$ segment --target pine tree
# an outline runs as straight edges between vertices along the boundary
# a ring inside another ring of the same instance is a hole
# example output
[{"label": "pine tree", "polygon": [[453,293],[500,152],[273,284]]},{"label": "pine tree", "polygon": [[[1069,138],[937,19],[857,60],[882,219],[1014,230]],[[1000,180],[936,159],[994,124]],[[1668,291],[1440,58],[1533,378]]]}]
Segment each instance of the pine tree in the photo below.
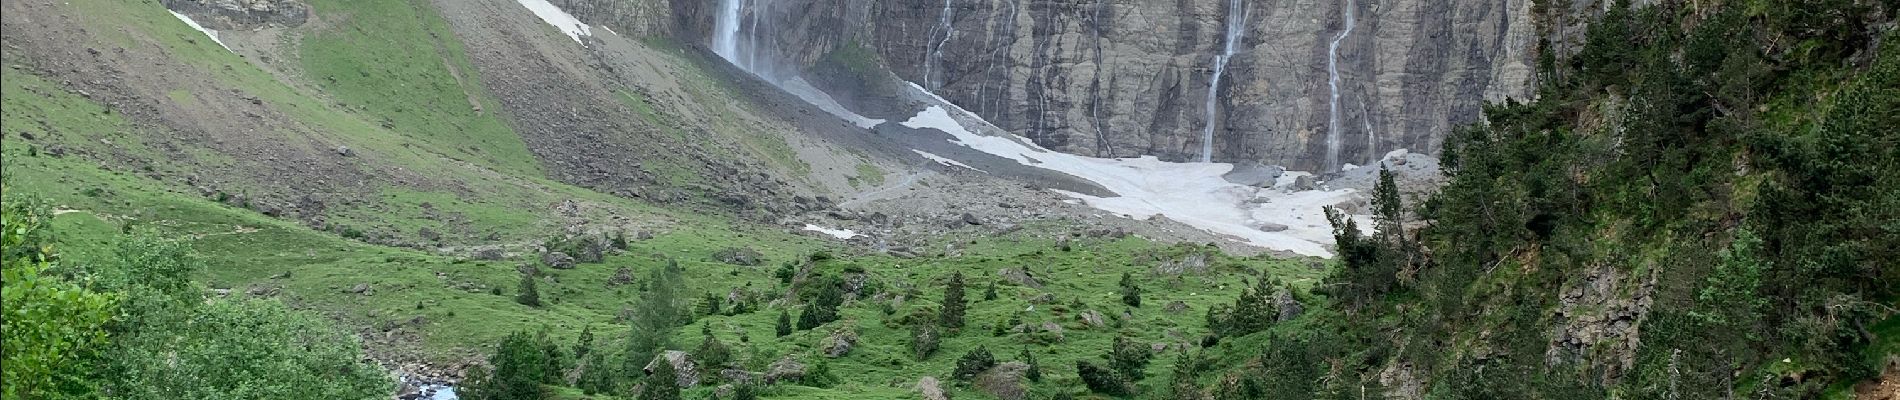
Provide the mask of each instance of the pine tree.
[{"label": "pine tree", "polygon": [[952,377],[957,380],[966,382],[970,381],[980,374],[992,368],[996,363],[992,354],[984,346],[978,346],[977,348],[968,352],[957,361]]},{"label": "pine tree", "polygon": [[959,271],[953,273],[947,285],[939,316],[939,324],[943,327],[951,330],[955,330],[964,326],[964,315],[967,306],[964,299],[965,293],[963,274]]},{"label": "pine tree", "polygon": [[722,315],[722,299],[716,294],[712,292],[708,292],[704,296],[701,303],[701,311],[703,315],[709,316]]},{"label": "pine tree", "polygon": [[793,333],[793,327],[791,323],[789,314],[786,310],[781,310],[781,314],[778,316],[775,331],[777,337],[783,337]]},{"label": "pine tree", "polygon": [[1026,345],[1022,350],[1020,357],[1027,367],[1023,376],[1032,382],[1040,382],[1042,375],[1039,363]]},{"label": "pine tree", "polygon": [[798,329],[803,330],[813,329],[838,319],[838,307],[843,303],[842,281],[834,276],[814,280],[816,294],[801,313],[797,322]]},{"label": "pine tree", "polygon": [[925,322],[919,322],[912,325],[911,347],[913,354],[917,359],[922,360],[926,359],[936,351],[939,345],[940,336],[935,325]]},{"label": "pine tree", "polygon": [[584,328],[577,338],[573,351],[576,360],[583,360],[589,355],[594,338],[591,332],[591,325],[582,327]]},{"label": "pine tree", "polygon": [[536,281],[532,274],[524,274],[519,284],[519,292],[515,300],[520,304],[532,307],[540,307],[541,303],[536,286]]},{"label": "pine tree", "polygon": [[715,336],[710,334],[705,334],[702,341],[693,353],[703,370],[712,371],[723,370],[727,363],[731,361],[731,350]]},{"label": "pine tree", "polygon": [[1140,307],[1141,303],[1141,290],[1133,279],[1132,274],[1128,272],[1123,272],[1120,282],[1122,302],[1130,307]]},{"label": "pine tree", "polygon": [[1131,381],[1139,381],[1145,377],[1145,368],[1153,356],[1150,348],[1145,344],[1133,341],[1124,336],[1119,336],[1114,340],[1109,356],[1112,368],[1120,375]]},{"label": "pine tree", "polygon": [[996,291],[996,283],[992,280],[988,285],[985,291],[984,296],[984,301],[993,301],[997,299],[998,295]]},{"label": "pine tree", "polygon": [[636,397],[639,400],[681,400],[680,387],[677,381],[677,373],[671,363],[664,360],[654,363],[654,368],[647,377],[645,383]]},{"label": "pine tree", "polygon": [[664,267],[654,269],[649,276],[650,288],[635,308],[636,314],[631,323],[627,350],[623,354],[621,369],[625,371],[640,371],[661,351],[671,345],[670,333],[676,328],[690,322],[685,317],[687,310],[678,303],[678,289],[685,286],[683,271],[673,259]]}]

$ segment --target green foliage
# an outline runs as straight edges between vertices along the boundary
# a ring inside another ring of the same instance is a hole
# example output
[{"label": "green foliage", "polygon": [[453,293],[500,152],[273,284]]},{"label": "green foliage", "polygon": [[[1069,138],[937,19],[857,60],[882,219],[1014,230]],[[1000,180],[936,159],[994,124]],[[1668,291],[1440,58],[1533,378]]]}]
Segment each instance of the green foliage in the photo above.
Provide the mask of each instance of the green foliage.
[{"label": "green foliage", "polygon": [[775,325],[775,333],[777,337],[783,337],[789,335],[794,332],[789,313],[787,310],[781,310]]},{"label": "green foliage", "polygon": [[996,286],[997,286],[995,281],[991,281],[987,286],[984,292],[983,301],[993,301],[997,299],[998,295],[996,291]]},{"label": "green foliage", "polygon": [[833,372],[829,361],[824,358],[819,358],[799,381],[801,385],[819,388],[829,388],[841,382],[840,378]]},{"label": "green foliage", "polygon": [[539,294],[536,287],[536,280],[532,274],[523,274],[518,287],[518,293],[515,299],[516,303],[532,307],[539,307],[542,305]]},{"label": "green foliage", "polygon": [[910,347],[912,355],[919,360],[927,359],[938,350],[941,340],[941,336],[935,324],[919,322],[911,323]]},{"label": "green foliage", "polygon": [[1042,378],[1042,373],[1040,364],[1028,347],[1024,347],[1020,355],[1021,361],[1028,365],[1023,376],[1032,382],[1040,382]]},{"label": "green foliage", "polygon": [[385,370],[363,360],[358,343],[330,322],[289,310],[273,300],[215,300],[193,309],[170,311],[184,315],[145,319],[154,322],[119,336],[110,353],[106,390],[123,399],[248,398],[370,399],[386,398],[394,386]]},{"label": "green foliage", "polygon": [[689,323],[686,308],[680,301],[679,291],[685,287],[683,270],[675,260],[668,260],[667,264],[650,272],[648,279],[650,289],[644,294],[635,308],[635,316],[631,322],[631,330],[626,349],[622,355],[621,371],[639,371],[672,343],[671,333],[674,329]]},{"label": "green foliage", "polygon": [[692,353],[702,369],[709,371],[720,371],[732,360],[731,349],[713,335],[707,334],[698,346]]},{"label": "green foliage", "polygon": [[1077,360],[1076,365],[1078,375],[1081,380],[1091,391],[1112,396],[1128,396],[1133,394],[1133,388],[1125,379],[1113,370],[1100,367],[1086,360]]},{"label": "green foliage", "polygon": [[670,362],[661,361],[655,363],[636,397],[639,400],[681,400],[681,389],[677,381],[678,377],[677,372]]},{"label": "green foliage", "polygon": [[0,214],[0,244],[5,250],[1,257],[4,287],[0,292],[0,310],[4,310],[4,365],[0,379],[4,381],[4,398],[52,398],[64,395],[80,395],[89,389],[80,376],[84,373],[83,360],[101,347],[107,339],[106,323],[111,320],[115,298],[42,273],[52,267],[50,245],[41,242],[40,236],[45,217],[35,201],[19,198],[8,192],[0,192],[5,201]]},{"label": "green foliage", "polygon": [[532,400],[545,398],[547,394],[541,385],[560,372],[547,370],[548,357],[534,339],[524,332],[515,332],[503,339],[489,359],[489,368],[481,370],[480,379],[471,379],[458,394],[473,400]]},{"label": "green foliage", "polygon": [[576,385],[586,394],[591,395],[613,393],[620,387],[620,378],[624,374],[615,368],[615,364],[611,362],[605,352],[591,352],[580,367],[581,372],[577,378]]},{"label": "green foliage", "polygon": [[1130,272],[1123,272],[1119,285],[1121,289],[1121,301],[1126,305],[1133,307],[1141,307],[1141,290],[1133,279]]},{"label": "green foliage", "polygon": [[802,330],[809,330],[839,319],[839,307],[843,302],[843,281],[835,276],[822,276],[812,280],[807,287],[813,293],[812,298],[800,314],[797,323],[797,329]]},{"label": "green foliage", "polygon": [[956,366],[951,375],[956,380],[967,382],[996,365],[996,361],[992,354],[983,346],[978,347],[966,353],[957,360]]},{"label": "green foliage", "polygon": [[1131,381],[1138,381],[1144,378],[1146,368],[1153,356],[1151,349],[1147,344],[1131,340],[1124,336],[1117,336],[1113,342],[1111,350],[1107,357],[1112,368],[1121,376]]},{"label": "green foliage", "polygon": [[964,324],[964,317],[967,307],[965,298],[964,278],[960,271],[954,271],[947,282],[938,321],[939,325],[953,332],[961,328]]}]

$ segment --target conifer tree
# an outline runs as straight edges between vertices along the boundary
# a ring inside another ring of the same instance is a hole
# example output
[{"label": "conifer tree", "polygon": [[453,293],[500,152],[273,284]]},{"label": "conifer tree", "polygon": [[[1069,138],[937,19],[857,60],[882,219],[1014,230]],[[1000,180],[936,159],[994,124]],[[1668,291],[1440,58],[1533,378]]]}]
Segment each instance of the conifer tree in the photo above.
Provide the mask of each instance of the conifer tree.
[{"label": "conifer tree", "polygon": [[793,333],[793,328],[790,319],[789,313],[785,310],[781,310],[781,314],[778,316],[775,331],[777,337],[783,337]]},{"label": "conifer tree", "polygon": [[654,363],[654,368],[648,376],[637,397],[638,400],[681,400],[680,389],[677,380],[677,372],[669,361],[662,360]]},{"label": "conifer tree", "polygon": [[532,307],[537,307],[541,306],[541,302],[538,293],[535,280],[532,274],[524,274],[519,284],[519,292],[515,299],[517,303]]},{"label": "conifer tree", "polygon": [[953,330],[960,328],[964,325],[964,315],[966,310],[964,280],[963,275],[959,272],[953,272],[947,285],[939,316],[939,325],[945,328]]},{"label": "conifer tree", "polygon": [[1131,307],[1140,307],[1141,303],[1141,290],[1132,278],[1132,274],[1128,272],[1123,272],[1120,282],[1122,302]]}]

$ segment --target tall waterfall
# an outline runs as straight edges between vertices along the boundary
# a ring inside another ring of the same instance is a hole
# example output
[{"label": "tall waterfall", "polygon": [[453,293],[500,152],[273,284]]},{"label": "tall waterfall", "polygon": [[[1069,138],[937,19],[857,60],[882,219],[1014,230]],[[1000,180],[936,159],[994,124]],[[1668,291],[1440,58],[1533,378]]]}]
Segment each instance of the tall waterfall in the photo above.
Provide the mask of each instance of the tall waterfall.
[{"label": "tall waterfall", "polygon": [[713,38],[713,49],[716,54],[734,64],[739,64],[739,47],[738,42],[740,29],[742,9],[746,0],[720,0],[720,8],[717,16]]},{"label": "tall waterfall", "polygon": [[1223,52],[1215,57],[1209,89],[1204,104],[1205,118],[1202,135],[1201,162],[1212,162],[1214,131],[1217,119],[1218,94],[1227,64],[1236,51],[1238,43],[1243,39],[1249,10],[1245,8],[1242,0],[1229,0],[1224,38],[1225,42]]},{"label": "tall waterfall", "polygon": [[943,49],[951,39],[955,29],[952,24],[953,10],[951,0],[944,0],[942,9],[939,16],[939,25],[932,31],[934,40],[934,34],[941,34],[942,38],[933,44],[928,44],[926,53],[924,78],[926,87],[933,91],[941,88],[942,82],[936,75],[936,66],[941,63]]},{"label": "tall waterfall", "polygon": [[[1342,135],[1340,131],[1341,118],[1339,109],[1340,91],[1340,84],[1341,80],[1338,67],[1338,51],[1341,44],[1350,34],[1355,26],[1355,9],[1353,0],[1345,1],[1344,17],[1344,28],[1329,45],[1328,54],[1328,66],[1330,94],[1326,163],[1324,167],[1328,169],[1340,167],[1340,156]],[[1368,148],[1367,151],[1376,154],[1376,149]]]}]

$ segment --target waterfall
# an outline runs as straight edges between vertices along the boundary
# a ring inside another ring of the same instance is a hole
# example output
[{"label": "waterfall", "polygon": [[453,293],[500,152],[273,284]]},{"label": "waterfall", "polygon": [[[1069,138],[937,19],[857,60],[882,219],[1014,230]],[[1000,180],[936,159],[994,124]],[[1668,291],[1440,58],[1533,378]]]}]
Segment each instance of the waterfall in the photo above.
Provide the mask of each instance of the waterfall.
[{"label": "waterfall", "polygon": [[1221,83],[1227,64],[1236,51],[1238,43],[1244,36],[1248,11],[1244,7],[1242,0],[1229,0],[1224,37],[1225,44],[1222,53],[1216,56],[1213,65],[1213,72],[1204,105],[1205,119],[1202,135],[1201,162],[1212,162],[1214,131],[1217,120],[1218,95]]},{"label": "waterfall", "polygon": [[1328,54],[1328,68],[1330,93],[1326,164],[1324,168],[1338,168],[1342,142],[1340,127],[1341,117],[1339,112],[1340,84],[1341,80],[1338,67],[1338,51],[1341,44],[1350,34],[1356,25],[1354,5],[1353,0],[1349,0],[1345,2],[1344,17],[1344,28],[1329,45]]},{"label": "waterfall", "polygon": [[933,45],[929,45],[926,55],[924,76],[925,84],[930,90],[934,91],[940,88],[942,84],[935,76],[935,68],[941,61],[943,49],[951,38],[954,31],[952,24],[953,10],[951,0],[944,0],[938,25],[932,33],[941,32],[942,38]]},{"label": "waterfall", "polygon": [[720,8],[717,16],[713,38],[713,49],[716,54],[734,64],[744,66],[740,61],[738,38],[741,21],[741,15],[745,0],[720,0]]}]

